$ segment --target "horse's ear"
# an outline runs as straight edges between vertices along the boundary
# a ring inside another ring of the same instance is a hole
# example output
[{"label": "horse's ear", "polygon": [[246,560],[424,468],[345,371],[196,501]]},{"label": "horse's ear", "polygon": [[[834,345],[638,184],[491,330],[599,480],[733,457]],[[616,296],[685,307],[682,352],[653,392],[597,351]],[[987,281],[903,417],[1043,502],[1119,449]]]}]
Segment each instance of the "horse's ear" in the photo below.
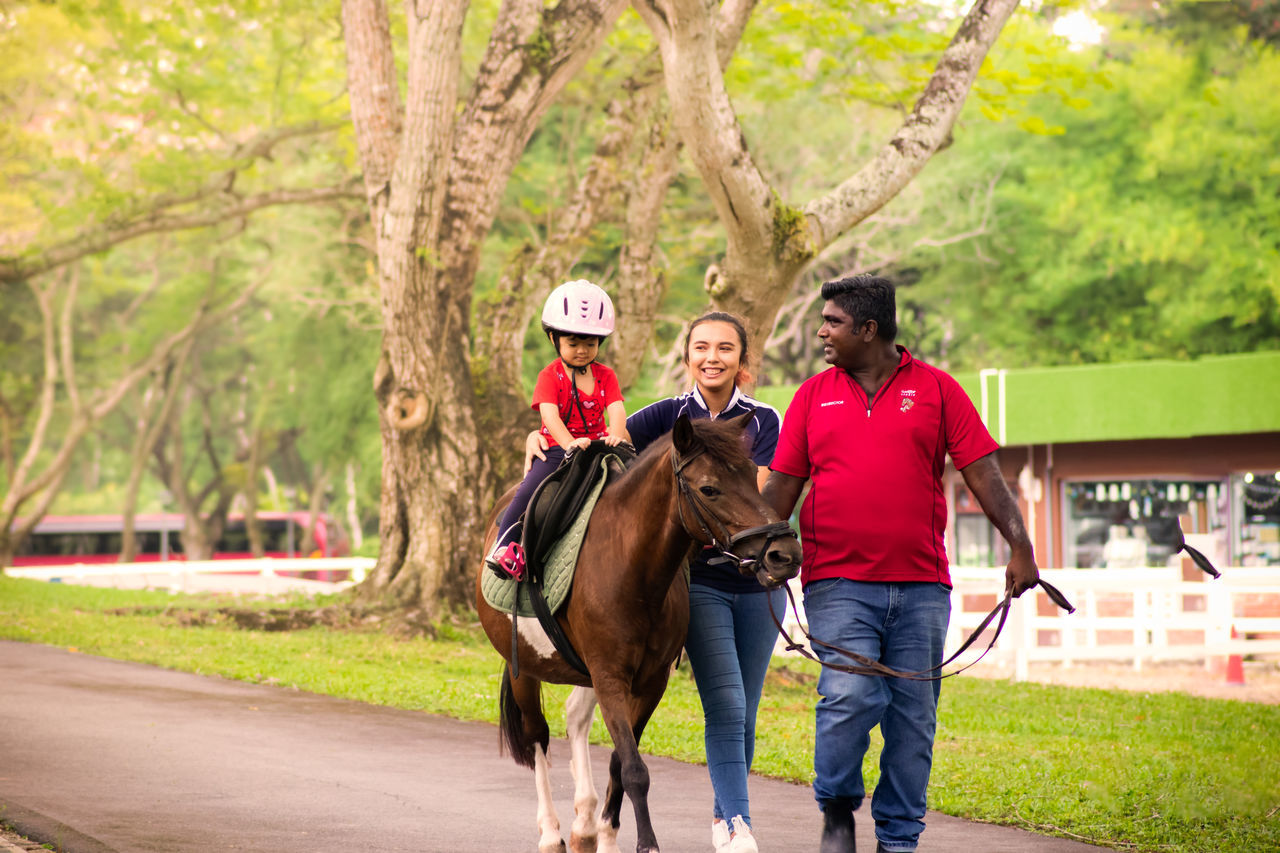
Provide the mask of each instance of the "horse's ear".
[{"label": "horse's ear", "polygon": [[752,409],[743,414],[730,419],[726,422],[741,431],[745,431],[748,425],[754,417],[756,411]]},{"label": "horse's ear", "polygon": [[672,430],[673,447],[681,454],[689,453],[695,446],[697,441],[691,421],[687,415],[681,414],[677,419]]}]

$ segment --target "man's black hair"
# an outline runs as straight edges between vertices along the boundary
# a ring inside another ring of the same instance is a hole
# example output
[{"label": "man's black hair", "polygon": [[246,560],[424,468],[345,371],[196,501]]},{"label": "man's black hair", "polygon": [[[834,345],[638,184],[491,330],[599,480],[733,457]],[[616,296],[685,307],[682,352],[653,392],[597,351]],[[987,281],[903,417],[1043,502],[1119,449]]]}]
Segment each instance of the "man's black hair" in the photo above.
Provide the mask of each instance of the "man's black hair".
[{"label": "man's black hair", "polygon": [[863,274],[823,283],[820,294],[824,300],[831,301],[852,318],[858,327],[870,319],[877,323],[877,337],[891,343],[897,335],[895,286],[889,279],[868,274]]}]

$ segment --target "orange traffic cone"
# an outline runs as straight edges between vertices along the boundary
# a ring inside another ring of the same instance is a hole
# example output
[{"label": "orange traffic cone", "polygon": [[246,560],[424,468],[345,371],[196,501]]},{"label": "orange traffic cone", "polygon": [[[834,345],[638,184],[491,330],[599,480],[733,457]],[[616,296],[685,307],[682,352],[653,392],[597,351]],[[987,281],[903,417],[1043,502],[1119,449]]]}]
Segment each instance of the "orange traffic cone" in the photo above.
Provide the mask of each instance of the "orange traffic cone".
[{"label": "orange traffic cone", "polygon": [[[1241,655],[1237,654],[1232,654],[1228,657],[1225,676],[1225,683],[1229,685],[1243,686],[1245,682]],[[1234,626],[1231,627],[1231,639],[1234,640],[1238,638],[1237,632]]]}]

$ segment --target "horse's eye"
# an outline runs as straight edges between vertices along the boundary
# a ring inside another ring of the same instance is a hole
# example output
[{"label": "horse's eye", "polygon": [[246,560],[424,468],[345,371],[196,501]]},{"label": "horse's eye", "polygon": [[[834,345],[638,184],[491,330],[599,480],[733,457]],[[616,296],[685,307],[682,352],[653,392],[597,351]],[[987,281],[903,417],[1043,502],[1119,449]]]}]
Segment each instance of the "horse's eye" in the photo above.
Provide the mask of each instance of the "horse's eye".
[{"label": "horse's eye", "polygon": [[701,486],[699,490],[705,497],[713,498],[719,495],[720,491],[714,487],[710,486]]}]

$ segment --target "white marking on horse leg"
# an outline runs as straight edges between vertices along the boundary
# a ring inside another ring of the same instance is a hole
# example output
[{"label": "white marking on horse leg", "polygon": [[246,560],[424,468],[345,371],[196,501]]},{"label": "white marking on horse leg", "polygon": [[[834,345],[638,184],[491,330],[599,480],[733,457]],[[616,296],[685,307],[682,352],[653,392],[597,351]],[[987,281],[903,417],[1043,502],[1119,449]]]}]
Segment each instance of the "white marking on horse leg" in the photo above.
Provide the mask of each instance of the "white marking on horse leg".
[{"label": "white marking on horse leg", "polygon": [[597,853],[621,853],[617,844],[617,830],[612,826],[610,822],[602,820],[598,825],[598,838]]},{"label": "white marking on horse leg", "polygon": [[[531,647],[540,659],[546,660],[552,658],[556,652],[554,644],[544,630],[536,617],[522,617],[518,618],[517,629],[518,635]],[[512,618],[507,614],[508,622]]]},{"label": "white marking on horse leg", "polygon": [[589,750],[589,735],[596,705],[596,697],[593,689],[585,687],[574,687],[566,703],[566,726],[571,754],[571,770],[575,783],[574,808],[575,815],[570,836],[570,849],[575,853],[594,853],[597,849],[597,818],[598,796],[591,773]]},{"label": "white marking on horse leg", "polygon": [[545,751],[538,746],[535,750],[535,781],[538,799],[537,823],[540,833],[538,853],[557,853],[564,849],[560,833],[560,824],[554,807],[553,793],[549,776],[550,763]]}]

